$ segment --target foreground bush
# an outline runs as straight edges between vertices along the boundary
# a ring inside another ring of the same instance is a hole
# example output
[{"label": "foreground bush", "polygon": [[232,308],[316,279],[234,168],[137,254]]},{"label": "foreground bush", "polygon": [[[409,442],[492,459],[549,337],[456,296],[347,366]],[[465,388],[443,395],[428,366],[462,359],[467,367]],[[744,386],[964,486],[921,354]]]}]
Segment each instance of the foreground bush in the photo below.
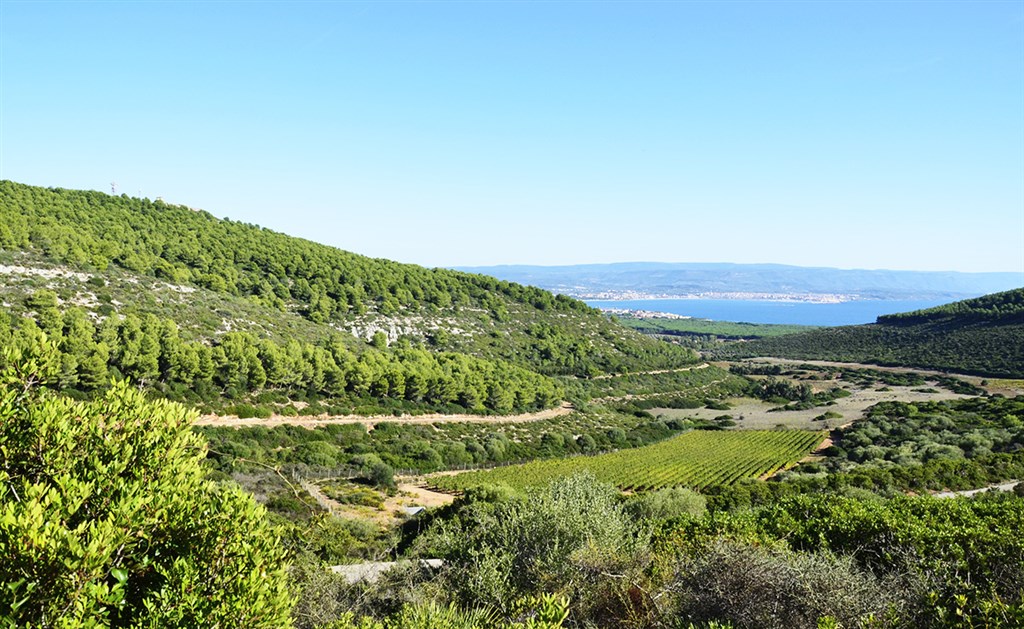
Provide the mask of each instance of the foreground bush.
[{"label": "foreground bush", "polygon": [[358,620],[351,614],[346,614],[338,620],[323,626],[323,629],[525,629],[560,629],[568,614],[568,603],[565,599],[552,596],[545,596],[522,600],[517,606],[522,619],[504,623],[495,612],[479,608],[463,611],[454,605],[444,606],[433,603],[405,606],[392,618],[383,622],[364,617]]},{"label": "foreground bush", "polygon": [[[566,595],[573,602],[569,618],[571,625],[613,626],[617,619],[637,613],[633,584],[646,579],[641,574],[646,563],[646,533],[627,513],[617,491],[588,474],[578,474],[529,491],[525,496],[498,492],[480,491],[445,520],[436,523],[417,540],[414,547],[419,556],[444,558],[446,565],[430,587],[437,594],[465,607],[480,605],[497,610],[505,620],[517,617],[511,603],[526,597],[548,594]],[[479,501],[487,493],[493,494],[494,502]]]},{"label": "foreground bush", "polygon": [[671,588],[678,597],[680,614],[684,618],[702,621],[729,621],[733,626],[763,629],[773,628],[816,627],[821,619],[837,620],[842,627],[856,627],[872,620],[880,623],[884,618],[898,616],[904,603],[895,593],[908,587],[907,583],[884,582],[867,571],[859,570],[851,560],[817,553],[802,553],[718,540],[702,553],[687,557],[681,563],[676,581]]},{"label": "foreground bush", "polygon": [[206,445],[189,430],[194,415],[176,403],[147,401],[142,393],[123,383],[115,385],[102,399],[78,403],[36,387],[54,375],[52,347],[43,343],[26,352],[10,351],[0,376],[0,589],[0,626],[37,627],[287,627],[290,604],[280,548],[267,526],[264,510],[239,490],[221,487],[205,479],[200,465]]}]

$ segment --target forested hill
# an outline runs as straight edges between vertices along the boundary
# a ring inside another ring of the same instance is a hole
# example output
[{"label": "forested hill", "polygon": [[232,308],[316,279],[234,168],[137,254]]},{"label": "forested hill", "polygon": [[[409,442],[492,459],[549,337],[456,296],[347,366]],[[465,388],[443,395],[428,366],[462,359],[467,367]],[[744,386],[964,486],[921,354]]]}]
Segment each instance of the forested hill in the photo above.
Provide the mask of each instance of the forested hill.
[{"label": "forested hill", "polygon": [[722,347],[714,352],[720,359],[758,356],[845,361],[917,367],[990,376],[1024,378],[1024,287],[922,310],[879,317],[875,324],[829,328]]},{"label": "forested hill", "polygon": [[925,323],[945,322],[956,327],[970,322],[995,324],[1004,323],[1024,323],[1024,289],[1016,289],[956,302],[927,309],[881,316],[877,318],[877,323],[889,325],[913,325]]},{"label": "forested hill", "polygon": [[41,188],[0,180],[0,298],[5,316],[0,317],[0,342],[26,342],[40,330],[58,342],[63,362],[62,389],[91,391],[111,377],[123,376],[155,386],[172,398],[208,400],[217,396],[246,400],[270,390],[346,400],[347,408],[457,408],[500,412],[551,405],[560,392],[550,377],[669,368],[694,363],[695,354],[621,328],[579,301],[489,277],[373,259],[180,206],[96,192]]},{"label": "forested hill", "polygon": [[383,314],[460,306],[500,307],[501,298],[559,312],[586,311],[586,304],[541,290],[483,276],[421,267],[362,256],[240,222],[216,218],[207,212],[125,196],[115,197],[100,192],[39,188],[2,180],[0,184],[0,249],[38,251],[58,262],[103,269],[112,264],[142,275],[208,288],[213,291],[252,298],[275,307],[293,306],[312,321],[324,322],[373,309]]}]

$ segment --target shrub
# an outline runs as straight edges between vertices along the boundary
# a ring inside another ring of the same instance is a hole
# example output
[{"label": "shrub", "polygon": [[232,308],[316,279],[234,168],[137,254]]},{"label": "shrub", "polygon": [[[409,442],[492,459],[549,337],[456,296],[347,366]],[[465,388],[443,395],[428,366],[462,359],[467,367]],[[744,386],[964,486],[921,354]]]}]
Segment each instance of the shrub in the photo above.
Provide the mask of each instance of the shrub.
[{"label": "shrub", "polygon": [[687,557],[679,565],[675,588],[681,618],[696,622],[725,621],[738,628],[773,628],[816,627],[819,619],[830,617],[839,621],[840,626],[858,626],[870,616],[881,617],[903,604],[891,593],[900,589],[889,587],[870,573],[859,570],[849,559],[820,554],[807,554],[718,540],[703,551]]},{"label": "shrub", "polygon": [[[599,618],[607,615],[599,610],[619,593],[608,593],[608,583],[601,574],[629,571],[630,558],[646,541],[624,511],[616,491],[609,485],[597,482],[591,474],[578,474],[554,482],[547,487],[530,492],[526,498],[509,497],[495,503],[475,502],[463,505],[456,517],[436,524],[416,542],[418,550],[426,555],[446,558],[447,564],[441,576],[440,588],[462,604],[491,606],[509,616],[514,601],[552,589],[569,595],[576,605],[577,623],[583,618]],[[629,581],[611,583],[613,590]]]},{"label": "shrub", "polygon": [[296,417],[299,413],[297,409],[292,405],[289,404],[284,406],[277,409],[277,413],[282,416],[289,417]]},{"label": "shrub", "polygon": [[287,624],[290,605],[282,566],[283,554],[267,524],[265,510],[237,489],[208,482],[199,461],[205,456],[205,443],[190,430],[195,415],[176,403],[146,400],[144,394],[120,382],[95,402],[77,402],[32,387],[51,378],[53,346],[43,345],[23,354],[10,351],[0,378],[0,545],[0,581],[6,585],[0,608],[0,626],[212,626],[277,627]]},{"label": "shrub", "polygon": [[228,409],[228,414],[237,416],[242,419],[249,418],[260,418],[264,419],[272,416],[273,412],[269,407],[263,406],[255,406],[248,404],[236,404]]},{"label": "shrub", "polygon": [[674,487],[641,494],[633,498],[628,504],[627,509],[635,518],[642,519],[664,520],[685,515],[692,516],[702,516],[706,509],[706,500],[702,495],[690,489],[679,487]]},{"label": "shrub", "polygon": [[357,456],[352,459],[352,465],[356,466],[360,471],[360,475],[375,486],[382,487],[389,489],[396,489],[396,484],[394,478],[394,470],[375,454],[367,454]]}]

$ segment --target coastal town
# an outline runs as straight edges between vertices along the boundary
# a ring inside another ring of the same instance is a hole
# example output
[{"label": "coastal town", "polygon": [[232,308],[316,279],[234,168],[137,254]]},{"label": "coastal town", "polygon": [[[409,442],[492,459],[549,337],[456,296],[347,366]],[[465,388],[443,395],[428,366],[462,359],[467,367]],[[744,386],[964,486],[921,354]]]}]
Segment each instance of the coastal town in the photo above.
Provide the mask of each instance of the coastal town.
[{"label": "coastal town", "polygon": [[843,303],[865,299],[865,297],[855,294],[823,293],[787,293],[765,292],[706,292],[677,294],[624,290],[589,291],[570,288],[566,289],[557,288],[555,292],[581,300],[601,300],[616,301],[666,299],[688,299],[751,300],[810,303]]}]

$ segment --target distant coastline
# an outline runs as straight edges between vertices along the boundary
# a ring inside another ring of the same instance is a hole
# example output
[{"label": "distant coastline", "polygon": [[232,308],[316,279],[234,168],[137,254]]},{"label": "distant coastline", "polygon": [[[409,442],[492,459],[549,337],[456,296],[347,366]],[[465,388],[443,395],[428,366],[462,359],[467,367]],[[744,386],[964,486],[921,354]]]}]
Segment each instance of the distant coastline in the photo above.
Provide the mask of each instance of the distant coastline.
[{"label": "distant coastline", "polygon": [[[537,287],[582,300],[621,301],[654,300],[691,301],[756,301],[762,304],[859,304],[874,307],[883,301],[931,301],[947,303],[1013,289],[1024,285],[1024,274],[1007,272],[981,273],[847,269],[800,267],[772,264],[681,263],[629,262],[625,263],[558,266],[511,265],[484,267],[460,267],[455,270],[487,275],[504,280]],[[660,306],[653,306],[651,310],[666,310]]]},{"label": "distant coastline", "polygon": [[636,291],[587,291],[555,289],[556,292],[581,300],[616,301],[652,300],[733,300],[833,304],[872,299],[857,294],[813,293],[737,292],[708,292],[677,294],[659,294]]},{"label": "distant coastline", "polygon": [[878,316],[927,308],[948,303],[944,300],[896,300],[858,299],[846,301],[835,301],[742,299],[672,298],[661,297],[649,299],[622,299],[584,300],[591,306],[611,314],[644,318],[681,318],[708,319],[713,321],[820,326],[852,325],[874,323]]}]

